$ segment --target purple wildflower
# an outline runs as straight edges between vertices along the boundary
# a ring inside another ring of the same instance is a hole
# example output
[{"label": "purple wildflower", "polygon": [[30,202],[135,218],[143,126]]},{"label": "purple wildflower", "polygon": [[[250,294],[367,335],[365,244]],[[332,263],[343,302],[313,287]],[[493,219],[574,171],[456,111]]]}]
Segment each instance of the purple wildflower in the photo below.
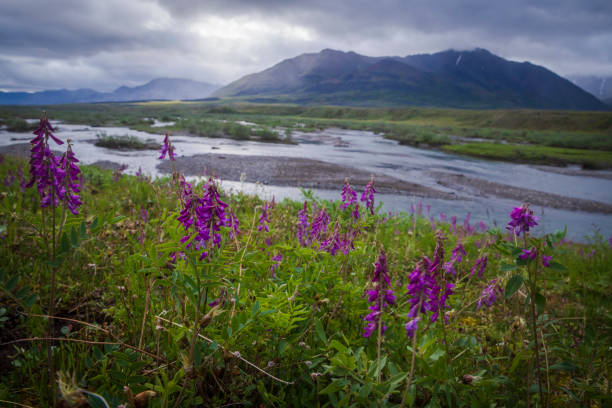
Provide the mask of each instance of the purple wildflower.
[{"label": "purple wildflower", "polygon": [[375,284],[374,288],[367,291],[368,301],[371,305],[369,307],[370,313],[363,318],[368,322],[364,330],[363,337],[369,338],[380,326],[381,334],[386,330],[386,326],[381,322],[381,316],[384,308],[395,304],[395,296],[391,286],[387,268],[386,255],[383,248],[381,249],[378,261],[375,265],[375,272],[372,280]]},{"label": "purple wildflower", "polygon": [[474,265],[471,270],[470,277],[472,277],[477,270],[478,272],[478,278],[482,278],[482,276],[485,270],[487,265],[488,257],[487,255],[484,256],[476,259],[476,261]]},{"label": "purple wildflower", "polygon": [[357,193],[353,190],[348,181],[348,179],[345,179],[345,183],[341,194],[343,203],[341,206],[341,209],[345,209],[354,204],[357,204]]},{"label": "purple wildflower", "polygon": [[212,301],[207,304],[211,307],[214,307],[218,305],[224,306],[225,304],[226,291],[225,287],[222,287],[220,291],[220,293],[218,297]]},{"label": "purple wildflower", "polygon": [[59,145],[64,143],[53,135],[53,128],[44,115],[40,122],[38,128],[32,133],[37,136],[29,142],[32,144],[30,162],[30,181],[26,184],[26,188],[32,187],[36,183],[40,196],[42,208],[50,206],[56,207],[64,195],[64,188],[62,184],[65,175],[60,166],[59,159],[52,154],[49,145],[49,137]]},{"label": "purple wildflower", "polygon": [[463,255],[467,255],[463,244],[459,243],[457,245],[452,251],[450,260],[454,262],[460,263],[462,260]]},{"label": "purple wildflower", "polygon": [[374,212],[374,195],[376,191],[374,187],[374,177],[372,177],[371,181],[367,184],[364,191],[361,196],[360,200],[366,203],[366,207],[370,212],[373,216]]},{"label": "purple wildflower", "polygon": [[441,212],[440,213],[440,221],[442,222],[446,222],[447,219],[447,215],[445,213]]},{"label": "purple wildflower", "polygon": [[550,261],[552,260],[552,256],[548,256],[543,254],[542,257],[542,264],[546,267],[550,267]]},{"label": "purple wildflower", "polygon": [[481,232],[485,232],[487,229],[487,227],[485,223],[481,221],[479,221],[478,226]]},{"label": "purple wildflower", "polygon": [[278,267],[280,263],[283,259],[282,253],[279,251],[276,255],[272,257],[272,260],[277,262],[270,267],[270,271],[272,275],[272,277],[275,277],[275,272]]},{"label": "purple wildflower", "polygon": [[7,177],[3,180],[5,187],[9,188],[10,187],[14,184],[15,178],[15,176],[11,170],[9,170]]},{"label": "purple wildflower", "polygon": [[341,194],[343,203],[340,208],[343,210],[352,206],[353,206],[353,210],[351,213],[353,219],[357,220],[360,218],[359,205],[357,201],[357,193],[353,190],[348,181],[348,179],[345,179],[345,183]]},{"label": "purple wildflower", "polygon": [[514,235],[519,236],[521,232],[525,233],[529,232],[530,228],[538,225],[537,221],[538,217],[533,215],[533,211],[529,209],[529,204],[524,204],[519,207],[515,207],[510,214],[511,220],[506,228],[510,231],[512,231]]},{"label": "purple wildflower", "polygon": [[411,338],[415,335],[416,331],[418,328],[418,324],[420,320],[420,317],[416,317],[408,321],[405,326],[407,337]]},{"label": "purple wildflower", "polygon": [[358,203],[355,203],[353,210],[351,214],[352,214],[353,219],[357,220],[360,218],[359,205]]},{"label": "purple wildflower", "polygon": [[239,221],[235,215],[232,209],[228,207],[227,210],[228,225],[227,225],[230,229],[229,233],[231,239],[236,239],[240,234],[241,236],[241,232],[239,228]]},{"label": "purple wildflower", "polygon": [[328,239],[324,240],[320,243],[320,249],[330,253],[331,255],[335,255],[337,251],[341,248],[341,244],[340,235],[338,224],[336,224],[334,231],[329,235]]},{"label": "purple wildflower", "polygon": [[611,235],[608,241],[609,245],[609,246],[612,250],[612,235]]},{"label": "purple wildflower", "polygon": [[174,151],[174,147],[170,142],[168,133],[166,133],[165,136],[163,144],[158,159],[162,160],[166,157],[166,153],[171,161],[175,161],[176,155]]},{"label": "purple wildflower", "polygon": [[68,208],[75,216],[79,213],[77,207],[82,204],[79,197],[80,189],[79,178],[80,170],[77,164],[79,161],[74,154],[71,147],[70,140],[68,143],[67,150],[60,160],[59,164],[61,167],[64,174],[63,187],[64,194],[62,198]]},{"label": "purple wildflower", "polygon": [[113,176],[113,181],[117,182],[121,177],[121,176],[128,166],[124,164],[122,164],[118,169],[114,171]]},{"label": "purple wildflower", "polygon": [[457,272],[454,267],[454,261],[444,262],[442,269],[446,272],[444,273],[449,273],[453,275],[454,277],[457,273]]},{"label": "purple wildflower", "polygon": [[319,240],[327,230],[330,219],[329,215],[324,207],[319,212],[312,222],[311,231],[310,235],[312,240]]},{"label": "purple wildflower", "polygon": [[522,249],[522,254],[518,256],[520,259],[525,260],[532,260],[536,259],[537,255],[537,250],[534,246],[529,249]]},{"label": "purple wildflower", "polygon": [[[183,208],[178,218],[186,232],[194,225],[195,235],[192,241],[186,247],[188,250],[193,245],[197,251],[203,250],[200,256],[200,261],[209,255],[209,248],[220,248],[221,243],[220,226],[230,227],[230,221],[226,214],[225,210],[227,206],[220,198],[216,183],[211,177],[204,187],[204,195],[200,198],[191,193],[191,187],[186,183],[185,192],[186,196],[184,197]],[[192,234],[187,234],[180,241],[184,243],[191,239]]]},{"label": "purple wildflower", "polygon": [[271,203],[265,202],[263,206],[261,216],[260,214],[259,220],[258,231],[260,231],[264,230],[269,233],[269,229],[268,225],[270,222],[268,211],[272,208],[270,204]]},{"label": "purple wildflower", "polygon": [[454,233],[456,233],[456,227],[457,217],[453,215],[451,218],[451,222]]},{"label": "purple wildflower", "polygon": [[299,242],[301,246],[307,246],[307,239],[306,232],[309,228],[308,215],[308,204],[305,200],[304,207],[298,213],[298,226],[297,233]]},{"label": "purple wildflower", "polygon": [[469,232],[471,228],[470,226],[470,222],[471,214],[469,211],[466,215],[466,218],[464,220],[464,229],[465,229]]},{"label": "purple wildflower", "polygon": [[490,307],[503,292],[503,291],[496,278],[490,281],[488,286],[482,291],[480,296],[477,302],[477,309],[480,309],[484,305]]},{"label": "purple wildflower", "polygon": [[322,241],[319,249],[327,252],[334,256],[338,251],[342,251],[346,256],[354,247],[354,239],[357,231],[351,230],[341,235],[339,228],[339,224],[336,224],[333,232],[329,235],[327,239]]},{"label": "purple wildflower", "polygon": [[436,247],[434,251],[433,261],[424,256],[417,264],[415,268],[409,277],[409,282],[407,289],[410,296],[409,302],[410,308],[408,315],[411,319],[406,326],[407,334],[409,337],[413,335],[418,325],[418,315],[421,313],[432,312],[430,320],[434,323],[442,312],[447,323],[448,320],[444,313],[444,309],[448,308],[447,301],[451,294],[452,296],[454,286],[452,283],[444,282],[444,276],[438,272],[444,268],[443,263],[444,255],[442,232],[438,232],[438,238]]}]

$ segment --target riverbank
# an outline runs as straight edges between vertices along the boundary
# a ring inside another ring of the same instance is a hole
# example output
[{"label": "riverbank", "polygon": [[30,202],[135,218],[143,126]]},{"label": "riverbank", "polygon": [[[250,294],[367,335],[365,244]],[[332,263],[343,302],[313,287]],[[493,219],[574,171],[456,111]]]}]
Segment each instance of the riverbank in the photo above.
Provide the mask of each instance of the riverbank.
[{"label": "riverbank", "polygon": [[[177,171],[182,172],[188,176],[196,176],[208,174],[215,175],[223,179],[233,181],[259,182],[272,185],[337,190],[342,188],[345,178],[349,178],[352,185],[362,189],[373,175],[376,181],[376,190],[382,194],[391,194],[408,195],[426,198],[453,200],[468,200],[474,196],[490,196],[515,200],[521,202],[528,202],[533,205],[566,210],[612,214],[612,204],[558,195],[525,188],[516,187],[457,174],[435,172],[431,173],[438,185],[460,191],[465,191],[465,195],[430,188],[416,183],[412,183],[380,173],[373,174],[354,168],[310,159],[267,156],[212,154],[179,157],[174,163]],[[167,174],[172,173],[172,163],[165,161],[156,166],[159,170]]]}]

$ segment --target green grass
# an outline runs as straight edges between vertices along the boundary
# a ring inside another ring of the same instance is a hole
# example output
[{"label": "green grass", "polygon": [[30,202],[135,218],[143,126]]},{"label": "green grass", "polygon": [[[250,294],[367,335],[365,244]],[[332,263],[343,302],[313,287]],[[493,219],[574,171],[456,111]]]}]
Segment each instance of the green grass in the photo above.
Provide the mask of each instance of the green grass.
[{"label": "green grass", "polygon": [[31,132],[38,127],[38,123],[34,123],[30,124],[26,120],[19,118],[9,118],[3,123],[7,126],[7,131],[23,133],[27,132]]},{"label": "green grass", "polygon": [[[302,247],[297,238],[298,214],[304,203],[284,200],[268,211],[269,231],[257,229],[264,202],[256,196],[220,193],[239,220],[242,234],[234,238],[221,226],[221,246],[201,261],[198,253],[187,253],[191,261],[171,262],[171,254],[187,250],[181,240],[186,231],[177,220],[184,204],[171,178],[152,181],[124,175],[114,179],[112,172],[83,165],[80,214],[67,213],[62,233],[53,241],[53,220],[62,224],[63,209],[41,211],[36,187],[22,192],[18,183],[0,183],[0,376],[0,399],[35,406],[49,406],[59,384],[49,380],[45,337],[51,272],[57,275],[53,364],[66,382],[66,393],[80,388],[103,396],[113,407],[128,401],[124,386],[135,393],[156,391],[148,407],[171,407],[182,394],[181,406],[245,404],[256,406],[339,406],[342,400],[354,407],[398,406],[410,371],[412,343],[404,329],[410,307],[405,285],[422,255],[433,256],[437,229],[444,233],[445,262],[460,241],[468,252],[455,266],[457,274],[439,276],[455,285],[446,310],[449,320],[419,326],[413,383],[414,407],[520,406],[529,391],[532,405],[542,406],[534,381],[534,360],[526,285],[506,299],[502,294],[492,307],[476,308],[476,301],[492,278],[505,285],[535,267],[539,274],[539,325],[542,372],[551,406],[608,406],[612,401],[610,395],[612,327],[612,252],[606,238],[595,235],[589,244],[564,243],[559,233],[546,239],[508,240],[504,228],[475,234],[436,220],[433,230],[428,219],[406,215],[372,215],[362,209],[360,221],[352,221],[350,209],[342,210],[339,202],[321,201],[304,192],[310,207],[325,208],[341,232],[356,231],[354,247],[347,255],[322,252],[318,241]],[[373,265],[384,246],[396,303],[382,314],[387,328],[382,341],[362,336],[369,305],[363,291],[372,287]],[[535,245],[558,262],[545,269],[539,263],[526,266],[517,256],[524,244]],[[0,166],[0,180],[28,170],[28,162],[6,156]],[[206,303],[219,298],[219,307],[203,306],[206,317],[196,316],[197,293],[205,293]],[[488,255],[488,263],[482,276],[471,272],[477,258]],[[192,355],[190,348],[194,326],[207,338],[196,340]],[[284,256],[273,271],[274,255]],[[90,406],[101,406],[92,396]]]},{"label": "green grass", "polygon": [[531,163],[553,165],[579,164],[588,169],[601,169],[612,168],[612,151],[598,151],[578,149],[572,149],[531,145],[519,145],[495,143],[467,143],[444,146],[444,150],[449,152],[490,159],[508,161],[520,163]]},{"label": "green grass", "polygon": [[160,149],[161,145],[151,139],[144,141],[135,136],[121,135],[123,136],[110,136],[104,133],[95,135],[97,139],[95,143],[96,146],[120,150],[156,150]]},{"label": "green grass", "polygon": [[[102,104],[60,105],[51,107],[54,117],[72,123],[84,123],[96,126],[127,126],[133,129],[155,133],[185,133],[206,137],[228,137],[240,140],[251,140],[290,144],[291,140],[278,135],[274,129],[288,130],[311,131],[332,127],[376,132],[407,145],[435,148],[447,148],[461,154],[474,149],[454,146],[458,144],[480,140],[502,142],[518,145],[529,145],[584,150],[584,155],[599,155],[599,151],[612,151],[612,112],[590,112],[527,110],[479,110],[424,108],[367,108],[324,106],[303,106],[287,104],[256,104],[234,99],[205,102],[157,102]],[[7,121],[25,117],[39,117],[40,109],[33,107],[0,107],[0,117]],[[556,154],[556,160],[551,153],[546,156],[554,164],[582,164],[609,167],[608,160],[597,160],[600,164],[583,160],[580,154]],[[151,128],[152,120],[144,118],[154,118],[165,121],[174,121],[176,125],[163,128]],[[543,163],[540,150],[535,154],[524,154],[521,159],[526,162]],[[511,156],[494,152],[489,158],[502,159]],[[257,125],[242,125],[240,121],[252,122]],[[482,152],[491,150],[483,145]]]}]

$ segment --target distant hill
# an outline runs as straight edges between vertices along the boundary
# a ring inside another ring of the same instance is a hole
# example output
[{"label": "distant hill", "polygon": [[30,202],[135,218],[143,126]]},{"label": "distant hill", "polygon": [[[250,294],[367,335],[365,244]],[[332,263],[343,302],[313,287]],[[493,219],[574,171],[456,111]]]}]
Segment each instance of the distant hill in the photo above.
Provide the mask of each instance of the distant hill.
[{"label": "distant hill", "polygon": [[186,79],[160,78],[151,81],[141,86],[131,87],[123,86],[110,93],[98,92],[90,89],[68,90],[52,90],[32,93],[20,92],[0,92],[0,105],[42,105],[76,103],[107,102],[116,102],[150,100],[158,100],[195,99],[208,97],[219,86],[211,84]]},{"label": "distant hill", "polygon": [[569,76],[568,79],[578,86],[600,99],[604,101],[612,99],[612,77],[584,76],[580,76],[577,75],[573,76]]},{"label": "distant hill", "polygon": [[449,50],[433,54],[424,54],[401,57],[369,57],[354,53],[326,49],[318,53],[303,54],[283,61],[261,72],[245,76],[214,92],[213,97],[243,97],[247,99],[312,104],[329,104],[371,106],[387,106],[408,105],[471,108],[524,108],[598,110],[609,109],[606,105],[587,92],[547,69],[527,62],[520,63],[506,60],[483,49],[464,51]]}]

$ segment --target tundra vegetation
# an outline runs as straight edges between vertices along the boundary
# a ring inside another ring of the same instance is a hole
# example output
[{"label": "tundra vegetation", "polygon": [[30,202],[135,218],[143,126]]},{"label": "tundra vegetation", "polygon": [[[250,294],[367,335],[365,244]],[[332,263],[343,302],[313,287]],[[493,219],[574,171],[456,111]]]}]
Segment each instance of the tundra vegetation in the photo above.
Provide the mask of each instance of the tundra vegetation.
[{"label": "tundra vegetation", "polygon": [[[321,201],[305,190],[303,202],[266,200],[238,192],[223,191],[214,176],[190,181],[175,171],[171,177],[152,180],[143,175],[129,176],[79,164],[68,142],[57,139],[45,116],[35,130],[30,161],[6,156],[0,165],[0,262],[0,400],[25,406],[166,407],[191,406],[448,406],[607,406],[611,405],[612,345],[612,241],[595,233],[586,244],[565,241],[563,231],[545,235],[538,233],[538,219],[525,203],[508,209],[508,226],[492,227],[450,214],[434,214],[422,203],[401,214],[381,213],[373,179],[362,192],[355,192],[348,179],[335,201]],[[165,137],[159,160],[174,160],[172,137]]]},{"label": "tundra vegetation", "polygon": [[[496,160],[560,166],[579,165],[591,169],[612,169],[612,112],[555,111],[551,110],[471,110],[411,107],[397,108],[364,108],[333,106],[306,106],[283,104],[259,104],[244,102],[237,98],[195,102],[158,102],[62,105],[54,106],[54,118],[71,123],[88,124],[94,126],[123,126],[154,133],[181,133],[207,137],[229,137],[241,140],[254,140],[279,143],[293,143],[291,131],[312,131],[332,127],[373,131],[406,145],[444,150],[454,153]],[[41,108],[33,107],[0,107],[0,117],[6,122],[38,117]],[[175,122],[167,127],[155,127],[151,117],[163,122]]]}]

